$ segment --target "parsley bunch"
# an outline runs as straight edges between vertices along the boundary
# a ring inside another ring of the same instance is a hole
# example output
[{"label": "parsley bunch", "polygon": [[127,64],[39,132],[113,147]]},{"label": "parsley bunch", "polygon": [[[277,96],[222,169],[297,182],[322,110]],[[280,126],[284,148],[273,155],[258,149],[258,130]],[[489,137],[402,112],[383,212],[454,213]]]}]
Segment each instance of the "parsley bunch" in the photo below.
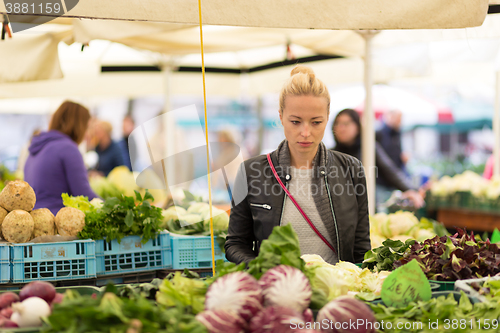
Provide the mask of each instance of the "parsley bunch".
[{"label": "parsley bunch", "polygon": [[[160,226],[162,219],[162,209],[157,207],[151,206],[150,200],[155,200],[147,190],[143,198],[139,192],[135,191],[136,198],[124,196],[108,198],[101,208],[93,208],[86,212],[85,223],[85,228],[77,235],[81,239],[91,239],[98,240],[106,238],[107,242],[116,239],[120,242],[123,237],[135,235],[142,236],[142,244],[152,239],[156,238],[157,234],[160,230]],[[134,201],[138,202],[137,206]]]}]

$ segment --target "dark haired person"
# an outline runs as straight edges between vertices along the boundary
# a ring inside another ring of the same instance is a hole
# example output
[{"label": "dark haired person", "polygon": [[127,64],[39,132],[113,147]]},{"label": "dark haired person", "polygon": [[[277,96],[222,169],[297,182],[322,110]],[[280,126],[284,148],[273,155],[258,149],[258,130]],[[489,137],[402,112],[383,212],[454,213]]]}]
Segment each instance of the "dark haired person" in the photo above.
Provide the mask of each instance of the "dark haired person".
[{"label": "dark haired person", "polygon": [[78,145],[83,141],[90,117],[89,111],[84,106],[66,100],[57,110],[52,117],[48,131],[33,137],[29,150],[29,156],[26,162],[24,172],[24,180],[32,186],[36,195],[36,204],[34,209],[47,208],[55,215],[63,206],[61,194],[66,193],[73,196],[81,195],[86,196],[91,200],[97,196],[90,187],[86,169]]},{"label": "dark haired person", "polygon": [[[376,143],[375,149],[376,156],[377,178],[377,202],[382,203],[388,199],[392,190],[395,189],[405,192],[404,195],[410,199],[414,204],[416,208],[420,208],[424,202],[422,196],[415,190],[403,171],[395,165],[379,143]],[[347,154],[355,157],[361,160],[361,125],[359,113],[352,109],[344,109],[338,113],[334,120],[332,129],[336,145],[333,150]],[[380,191],[381,187],[384,190]]]}]

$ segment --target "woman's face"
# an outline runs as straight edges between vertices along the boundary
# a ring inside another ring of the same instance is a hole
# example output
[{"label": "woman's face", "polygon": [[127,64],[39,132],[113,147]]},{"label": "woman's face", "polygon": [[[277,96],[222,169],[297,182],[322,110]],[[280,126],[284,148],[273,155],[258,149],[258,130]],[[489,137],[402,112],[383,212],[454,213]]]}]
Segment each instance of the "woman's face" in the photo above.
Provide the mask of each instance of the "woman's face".
[{"label": "woman's face", "polygon": [[345,114],[341,114],[341,115],[337,117],[334,123],[334,127],[333,128],[335,137],[337,142],[345,144],[352,144],[354,143],[359,132],[358,128],[356,124],[349,115]]},{"label": "woman's face", "polygon": [[317,97],[310,95],[303,95],[301,96],[287,96],[285,100],[285,105],[284,109],[280,114],[280,119],[284,129],[284,133],[287,140],[292,154],[303,154],[317,151],[319,144],[323,138],[328,118],[328,107],[327,100],[322,97]]}]

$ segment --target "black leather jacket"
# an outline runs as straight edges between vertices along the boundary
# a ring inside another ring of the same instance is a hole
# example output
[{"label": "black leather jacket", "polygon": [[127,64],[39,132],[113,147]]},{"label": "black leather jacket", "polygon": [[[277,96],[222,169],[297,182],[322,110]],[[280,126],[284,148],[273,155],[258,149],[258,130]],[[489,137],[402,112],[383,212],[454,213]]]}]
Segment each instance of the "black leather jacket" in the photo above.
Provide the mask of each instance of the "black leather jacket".
[{"label": "black leather jacket", "polygon": [[[324,193],[329,192],[327,199],[316,205],[326,227],[335,230],[331,238],[339,260],[359,263],[363,261],[364,255],[370,248],[370,242],[367,198],[364,171],[360,161],[353,157],[345,154],[325,149],[326,160],[325,173],[321,173],[318,177],[324,187]],[[261,242],[269,237],[274,227],[281,224],[285,194],[272,173],[265,154],[246,161],[240,166],[233,193],[234,206],[231,211],[227,239],[225,244],[226,256],[229,261],[237,263],[248,262],[255,258],[258,254]],[[278,164],[278,150],[271,153],[273,163],[283,183],[287,183],[291,176],[286,172],[287,168]]]}]

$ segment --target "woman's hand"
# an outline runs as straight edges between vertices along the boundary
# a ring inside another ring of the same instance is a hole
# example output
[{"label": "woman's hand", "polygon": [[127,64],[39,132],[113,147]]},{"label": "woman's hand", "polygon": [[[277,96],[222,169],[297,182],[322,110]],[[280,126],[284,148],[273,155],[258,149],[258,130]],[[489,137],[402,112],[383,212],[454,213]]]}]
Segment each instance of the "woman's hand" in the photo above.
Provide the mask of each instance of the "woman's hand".
[{"label": "woman's hand", "polygon": [[425,202],[423,196],[418,192],[414,190],[409,190],[402,193],[403,198],[409,199],[413,204],[415,208],[419,209],[419,208],[423,207]]}]

